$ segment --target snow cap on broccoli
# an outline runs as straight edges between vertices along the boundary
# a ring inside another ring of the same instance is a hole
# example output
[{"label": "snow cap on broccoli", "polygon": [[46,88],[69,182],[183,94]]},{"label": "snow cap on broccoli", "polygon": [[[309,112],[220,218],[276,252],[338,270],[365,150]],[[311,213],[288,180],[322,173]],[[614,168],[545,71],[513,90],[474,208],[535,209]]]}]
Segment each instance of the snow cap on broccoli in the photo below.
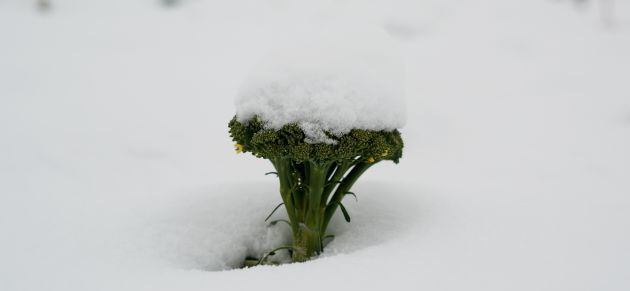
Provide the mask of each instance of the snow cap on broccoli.
[{"label": "snow cap on broccoli", "polygon": [[293,35],[291,45],[271,51],[251,71],[236,100],[236,115],[239,122],[247,122],[255,117],[262,121],[265,128],[278,130],[287,124],[296,124],[304,133],[306,143],[335,143],[336,139],[329,137],[343,135],[354,129],[378,131],[391,131],[403,127],[406,121],[405,106],[402,91],[402,64],[397,58],[395,46],[383,31],[354,28],[348,28],[341,31],[321,30]]}]

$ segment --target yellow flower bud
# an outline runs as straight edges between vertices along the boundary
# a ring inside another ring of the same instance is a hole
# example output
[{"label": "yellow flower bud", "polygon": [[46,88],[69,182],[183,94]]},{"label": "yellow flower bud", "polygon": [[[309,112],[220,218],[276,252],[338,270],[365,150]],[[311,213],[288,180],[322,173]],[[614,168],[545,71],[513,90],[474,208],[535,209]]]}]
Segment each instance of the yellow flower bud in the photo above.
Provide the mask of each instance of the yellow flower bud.
[{"label": "yellow flower bud", "polygon": [[236,154],[242,153],[243,151],[243,145],[237,143],[236,145],[235,143],[235,150]]}]

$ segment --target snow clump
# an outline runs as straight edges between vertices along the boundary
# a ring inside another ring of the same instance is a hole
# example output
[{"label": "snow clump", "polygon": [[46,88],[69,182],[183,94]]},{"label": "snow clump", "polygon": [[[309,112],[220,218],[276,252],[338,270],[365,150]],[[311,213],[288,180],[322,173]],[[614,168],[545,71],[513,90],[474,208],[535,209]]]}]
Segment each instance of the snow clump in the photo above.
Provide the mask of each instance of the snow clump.
[{"label": "snow clump", "polygon": [[256,116],[262,119],[268,128],[278,129],[289,123],[297,123],[305,133],[307,143],[335,143],[325,132],[338,136],[347,133],[352,129],[381,130],[393,130],[404,126],[406,119],[404,98],[402,92],[402,62],[398,60],[395,46],[383,31],[374,30],[370,31],[364,28],[339,30],[338,28],[333,31],[324,29],[308,33],[303,30],[296,36],[290,36],[290,45],[282,46],[271,51],[254,68],[242,87],[236,99],[237,120],[245,122]]}]

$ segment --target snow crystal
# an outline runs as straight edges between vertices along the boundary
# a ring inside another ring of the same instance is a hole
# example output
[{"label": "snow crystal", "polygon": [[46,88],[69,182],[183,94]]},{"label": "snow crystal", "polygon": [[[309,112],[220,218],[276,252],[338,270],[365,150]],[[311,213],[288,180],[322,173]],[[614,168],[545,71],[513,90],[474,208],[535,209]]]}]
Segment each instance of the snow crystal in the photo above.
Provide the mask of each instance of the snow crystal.
[{"label": "snow crystal", "polygon": [[237,119],[244,122],[256,116],[260,117],[269,128],[278,129],[287,123],[297,123],[305,131],[307,143],[334,143],[333,139],[326,135],[325,131],[337,135],[347,133],[352,129],[393,130],[402,127],[406,122],[405,106],[402,91],[402,64],[397,58],[396,49],[382,30],[370,30],[363,28],[341,31],[337,28],[334,32],[323,29],[310,33],[301,32],[299,36],[290,36],[291,43],[270,52],[251,72],[236,100]]}]

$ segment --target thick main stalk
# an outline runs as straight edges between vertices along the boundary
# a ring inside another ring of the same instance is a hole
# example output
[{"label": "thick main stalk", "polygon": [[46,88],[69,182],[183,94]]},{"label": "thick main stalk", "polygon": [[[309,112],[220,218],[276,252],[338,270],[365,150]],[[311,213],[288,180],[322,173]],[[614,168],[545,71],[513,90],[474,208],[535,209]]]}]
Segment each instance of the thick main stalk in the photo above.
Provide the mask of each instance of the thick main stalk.
[{"label": "thick main stalk", "polygon": [[307,172],[305,175],[308,184],[305,185],[306,191],[306,199],[307,203],[304,208],[299,210],[303,214],[304,220],[300,222],[297,233],[294,233],[294,240],[293,261],[304,261],[317,254],[323,250],[322,241],[323,233],[320,232],[322,221],[323,223],[324,208],[321,203],[321,199],[326,183],[326,178],[329,168],[329,164],[320,164],[313,162],[306,162],[305,168]]}]

